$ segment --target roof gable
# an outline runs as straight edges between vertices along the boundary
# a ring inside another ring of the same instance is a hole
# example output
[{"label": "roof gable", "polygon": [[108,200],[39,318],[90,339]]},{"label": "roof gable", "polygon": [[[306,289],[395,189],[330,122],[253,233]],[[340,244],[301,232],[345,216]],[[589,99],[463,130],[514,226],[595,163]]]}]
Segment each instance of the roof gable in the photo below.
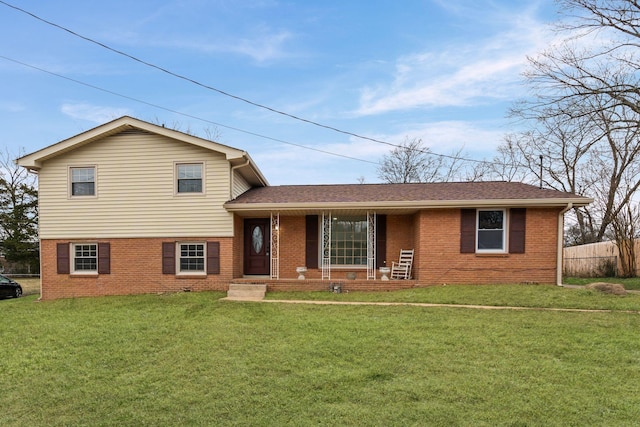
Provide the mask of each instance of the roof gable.
[{"label": "roof gable", "polygon": [[104,138],[124,133],[143,133],[161,135],[185,143],[190,144],[223,154],[232,166],[245,169],[242,172],[253,185],[268,185],[267,181],[249,155],[244,151],[215,142],[204,139],[178,131],[146,122],[129,116],[124,116],[67,139],[59,142],[17,159],[17,164],[33,171],[39,170],[45,161]]}]

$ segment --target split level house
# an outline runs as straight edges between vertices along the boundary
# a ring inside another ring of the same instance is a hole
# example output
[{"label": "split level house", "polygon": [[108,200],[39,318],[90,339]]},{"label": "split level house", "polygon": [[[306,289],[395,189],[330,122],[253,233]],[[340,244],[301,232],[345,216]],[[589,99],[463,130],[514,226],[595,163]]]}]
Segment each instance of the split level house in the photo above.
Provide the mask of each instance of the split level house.
[{"label": "split level house", "polygon": [[[344,289],[383,290],[439,284],[536,283],[561,283],[563,216],[568,209],[590,203],[591,198],[514,182],[479,182],[400,184],[304,185],[271,186],[247,152],[125,116],[17,159],[18,164],[39,176],[39,233],[41,256],[41,299],[87,296],[213,290],[227,290],[232,282],[266,283],[269,289],[321,290],[338,281]],[[401,250],[414,251],[408,273],[403,279],[387,279],[383,269],[398,261]]]}]

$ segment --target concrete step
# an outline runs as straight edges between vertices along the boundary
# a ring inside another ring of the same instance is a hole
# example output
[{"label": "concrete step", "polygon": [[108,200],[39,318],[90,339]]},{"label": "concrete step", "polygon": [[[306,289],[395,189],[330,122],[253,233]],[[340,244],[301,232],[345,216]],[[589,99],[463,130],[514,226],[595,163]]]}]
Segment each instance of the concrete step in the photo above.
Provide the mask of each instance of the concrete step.
[{"label": "concrete step", "polygon": [[235,284],[233,283],[229,285],[226,299],[231,300],[237,300],[258,301],[264,299],[265,293],[266,295],[267,285],[265,284]]}]

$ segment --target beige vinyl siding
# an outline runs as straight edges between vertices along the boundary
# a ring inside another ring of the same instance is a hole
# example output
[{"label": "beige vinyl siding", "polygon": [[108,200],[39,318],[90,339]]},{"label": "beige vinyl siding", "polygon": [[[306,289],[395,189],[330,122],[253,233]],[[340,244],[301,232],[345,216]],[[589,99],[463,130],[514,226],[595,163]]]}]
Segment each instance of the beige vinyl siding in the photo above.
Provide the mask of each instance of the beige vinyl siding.
[{"label": "beige vinyl siding", "polygon": [[247,191],[251,188],[250,184],[246,181],[242,175],[241,175],[237,170],[233,172],[233,181],[232,198],[235,198]]},{"label": "beige vinyl siding", "polygon": [[[222,206],[229,198],[229,164],[224,155],[219,153],[165,137],[141,132],[127,132],[97,141],[46,161],[40,172],[40,237],[45,239],[62,238],[153,237],[171,237],[212,236],[229,237],[233,235],[233,217]],[[204,162],[204,194],[175,194],[175,162]],[[70,197],[68,174],[69,167],[96,165],[97,197]]]}]

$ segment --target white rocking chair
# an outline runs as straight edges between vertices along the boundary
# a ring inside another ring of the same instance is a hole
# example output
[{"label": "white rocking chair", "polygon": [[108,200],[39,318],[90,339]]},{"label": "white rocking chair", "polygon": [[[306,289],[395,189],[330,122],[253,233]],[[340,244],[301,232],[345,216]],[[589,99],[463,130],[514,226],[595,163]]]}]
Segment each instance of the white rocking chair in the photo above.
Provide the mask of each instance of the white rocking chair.
[{"label": "white rocking chair", "polygon": [[414,254],[414,249],[406,250],[402,249],[400,252],[399,261],[397,262],[392,262],[391,275],[391,279],[411,279],[411,272]]}]

